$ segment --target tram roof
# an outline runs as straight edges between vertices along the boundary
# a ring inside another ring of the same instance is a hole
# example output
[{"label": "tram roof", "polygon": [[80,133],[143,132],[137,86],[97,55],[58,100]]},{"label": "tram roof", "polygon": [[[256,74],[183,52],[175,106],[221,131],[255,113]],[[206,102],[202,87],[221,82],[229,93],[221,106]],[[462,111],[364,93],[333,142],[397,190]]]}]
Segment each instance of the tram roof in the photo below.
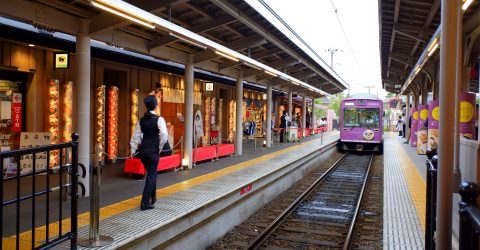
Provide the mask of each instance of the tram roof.
[{"label": "tram roof", "polygon": [[[219,0],[132,0],[128,3],[182,27],[204,38],[248,57],[280,72],[304,82],[329,94],[333,94],[343,91],[348,84],[334,71],[289,27],[268,6],[256,4],[252,1],[234,0],[223,1]],[[218,74],[235,77],[241,72],[246,80],[262,84],[272,84],[275,89],[287,91],[291,88],[296,92],[306,91],[316,95],[315,92],[286,79],[269,75],[263,70],[259,70],[241,62],[232,61],[215,53],[210,49],[204,50],[187,41],[190,37],[177,38],[167,29],[152,29],[96,8],[88,0],[36,0],[32,1],[12,0],[0,1],[0,15],[32,24],[41,29],[58,31],[74,35],[79,33],[78,18],[88,20],[92,39],[98,40],[113,46],[149,55],[169,61],[184,63],[188,55],[193,55],[197,67]]]},{"label": "tram roof", "polygon": [[[433,54],[428,53],[440,35],[440,0],[379,0],[380,43],[382,82],[383,88],[389,92],[398,93],[404,92],[412,81],[416,83],[424,81],[414,80],[417,75],[417,70],[421,69],[430,74],[435,71],[435,65],[439,60],[439,53]],[[474,12],[478,12],[479,3],[475,0],[464,14],[464,20],[469,19]],[[429,60],[425,60],[428,54]],[[424,74],[421,77],[429,77]]]}]

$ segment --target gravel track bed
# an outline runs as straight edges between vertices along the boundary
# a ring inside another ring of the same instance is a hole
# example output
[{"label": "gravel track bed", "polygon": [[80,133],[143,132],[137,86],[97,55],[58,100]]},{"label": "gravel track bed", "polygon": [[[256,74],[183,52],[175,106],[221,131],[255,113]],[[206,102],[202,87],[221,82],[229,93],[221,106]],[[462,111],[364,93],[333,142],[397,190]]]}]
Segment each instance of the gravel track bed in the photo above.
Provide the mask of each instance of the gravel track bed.
[{"label": "gravel track bed", "polygon": [[[252,215],[239,225],[219,239],[207,249],[245,249],[249,242],[250,242],[266,227],[285,209],[305,190],[318,178],[320,174],[324,172],[343,155],[339,153],[334,153],[332,156],[319,166],[313,169],[310,174],[294,184],[291,188],[284,192],[255,212]],[[295,222],[288,222],[291,223],[299,223],[299,221]],[[291,247],[296,247],[294,243]]]},{"label": "gravel track bed", "polygon": [[376,155],[374,159],[369,178],[366,187],[364,199],[361,206],[361,211],[352,239],[352,249],[383,249],[383,155]]}]

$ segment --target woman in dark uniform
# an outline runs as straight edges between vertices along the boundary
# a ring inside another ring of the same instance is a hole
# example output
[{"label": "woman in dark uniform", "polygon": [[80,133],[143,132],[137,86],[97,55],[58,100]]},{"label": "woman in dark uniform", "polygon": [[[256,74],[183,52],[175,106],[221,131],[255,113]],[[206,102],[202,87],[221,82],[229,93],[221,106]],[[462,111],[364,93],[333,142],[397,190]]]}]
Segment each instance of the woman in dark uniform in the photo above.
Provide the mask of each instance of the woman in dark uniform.
[{"label": "woman in dark uniform", "polygon": [[154,209],[153,205],[156,201],[156,189],[157,167],[162,149],[168,138],[168,134],[165,122],[163,118],[156,115],[154,111],[158,104],[156,98],[151,95],[145,98],[144,101],[147,111],[137,124],[133,135],[130,142],[132,155],[137,153],[146,170],[145,186],[144,186],[141,203],[141,210]]}]

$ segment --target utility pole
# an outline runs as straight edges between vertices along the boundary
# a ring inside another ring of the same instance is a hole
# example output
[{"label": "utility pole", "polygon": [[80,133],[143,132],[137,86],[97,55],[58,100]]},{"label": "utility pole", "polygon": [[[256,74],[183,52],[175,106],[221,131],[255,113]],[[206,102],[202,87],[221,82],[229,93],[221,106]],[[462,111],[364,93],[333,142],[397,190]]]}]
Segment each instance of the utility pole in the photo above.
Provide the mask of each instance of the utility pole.
[{"label": "utility pole", "polygon": [[336,52],[343,52],[343,50],[341,50],[334,48],[330,48],[325,51],[331,52],[330,53],[331,55],[330,66],[333,70],[333,57]]}]

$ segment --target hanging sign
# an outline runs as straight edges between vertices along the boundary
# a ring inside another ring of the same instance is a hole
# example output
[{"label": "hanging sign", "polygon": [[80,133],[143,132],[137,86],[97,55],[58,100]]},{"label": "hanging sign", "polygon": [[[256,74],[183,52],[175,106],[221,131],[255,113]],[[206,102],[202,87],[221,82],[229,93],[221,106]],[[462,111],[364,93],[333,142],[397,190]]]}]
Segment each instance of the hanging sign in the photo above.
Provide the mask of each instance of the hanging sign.
[{"label": "hanging sign", "polygon": [[206,81],[205,86],[206,91],[209,91],[210,92],[214,90],[213,82],[207,82]]},{"label": "hanging sign", "polygon": [[69,54],[64,52],[59,52],[61,53],[55,53],[54,56],[54,68],[57,69],[68,69],[69,67]]},{"label": "hanging sign", "polygon": [[21,132],[22,128],[22,94],[20,93],[13,93],[12,96],[12,124],[11,131],[14,132]]}]

